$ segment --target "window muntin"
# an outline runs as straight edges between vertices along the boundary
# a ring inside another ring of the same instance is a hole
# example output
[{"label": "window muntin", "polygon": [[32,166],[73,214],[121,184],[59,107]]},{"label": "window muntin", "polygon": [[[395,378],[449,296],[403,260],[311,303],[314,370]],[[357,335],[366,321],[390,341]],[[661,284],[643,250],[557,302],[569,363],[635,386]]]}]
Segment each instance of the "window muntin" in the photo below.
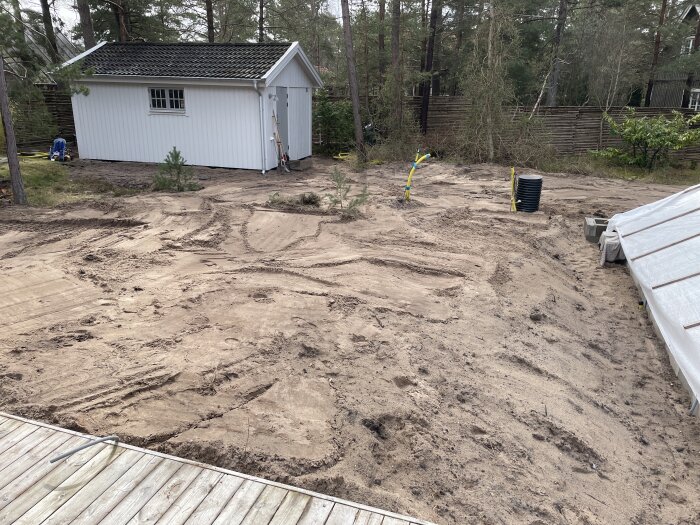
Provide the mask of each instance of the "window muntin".
[{"label": "window muntin", "polygon": [[686,37],[683,42],[681,50],[681,55],[685,55],[689,54],[693,51],[694,37],[695,36],[689,36],[691,37]]},{"label": "window muntin", "polygon": [[167,105],[166,90],[161,88],[151,88],[150,91],[151,109],[166,109]]},{"label": "window muntin", "polygon": [[184,89],[168,89],[169,104],[169,108],[176,110],[185,110]]},{"label": "window muntin", "polygon": [[185,108],[184,89],[178,88],[171,88],[154,87],[149,88],[150,110],[156,112],[184,112]]},{"label": "window muntin", "polygon": [[696,111],[700,111],[700,89],[692,89],[690,94],[689,105],[689,109]]}]

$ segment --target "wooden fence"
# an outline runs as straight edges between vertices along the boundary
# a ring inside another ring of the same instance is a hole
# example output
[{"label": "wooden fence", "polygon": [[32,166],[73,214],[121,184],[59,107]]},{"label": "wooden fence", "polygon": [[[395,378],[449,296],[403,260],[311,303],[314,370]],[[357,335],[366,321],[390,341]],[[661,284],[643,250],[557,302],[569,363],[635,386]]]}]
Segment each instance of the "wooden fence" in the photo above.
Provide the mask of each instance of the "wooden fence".
[{"label": "wooden fence", "polygon": [[[536,133],[541,141],[552,148],[557,155],[578,155],[593,150],[611,147],[618,147],[622,145],[620,138],[612,134],[609,127],[603,119],[604,109],[596,107],[540,107],[534,114],[538,124]],[[445,97],[431,97],[429,109],[428,134],[432,136],[447,136],[459,133],[469,124],[469,107],[462,97]],[[529,118],[532,112],[532,107],[519,106],[507,108],[507,113],[514,122]],[[670,115],[673,110],[668,108],[635,108],[638,116],[647,116]],[[700,146],[693,146],[677,152],[675,157],[689,160],[700,160]],[[417,116],[420,109],[420,97],[411,97],[406,99],[405,106]],[[614,107],[607,112],[615,118],[621,118],[625,111],[625,107]],[[687,116],[695,115],[695,111],[679,108],[678,111]]]},{"label": "wooden fence", "polygon": [[[51,122],[47,122],[46,130],[40,132],[16,130],[17,146],[21,152],[48,151],[56,134],[64,138],[71,146],[75,146],[75,126],[70,95],[66,91],[60,90],[54,85],[48,84],[36,85],[41,91],[46,109],[51,118]],[[31,112],[38,109],[30,104],[19,109],[19,111]],[[51,129],[55,124],[55,130]]]},{"label": "wooden fence", "polygon": [[[47,85],[40,85],[48,111],[52,116],[57,127],[58,135],[66,139],[68,143],[75,144],[75,126],[71,100],[70,96],[66,91],[60,90],[54,85]],[[22,145],[27,147],[40,146],[38,145],[49,147],[54,137],[47,137],[44,140],[38,139]]]}]

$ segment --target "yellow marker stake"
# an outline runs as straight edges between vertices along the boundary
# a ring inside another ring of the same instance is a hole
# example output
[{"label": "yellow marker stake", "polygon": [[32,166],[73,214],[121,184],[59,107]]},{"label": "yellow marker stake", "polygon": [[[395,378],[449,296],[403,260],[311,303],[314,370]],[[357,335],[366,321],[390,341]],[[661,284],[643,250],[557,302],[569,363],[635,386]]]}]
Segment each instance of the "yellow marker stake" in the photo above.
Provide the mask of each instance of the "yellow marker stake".
[{"label": "yellow marker stake", "polygon": [[412,177],[418,165],[426,159],[430,158],[430,154],[426,154],[419,158],[417,153],[416,159],[412,166],[405,187],[405,200],[410,202],[410,193],[411,187]]},{"label": "yellow marker stake", "polygon": [[515,189],[515,171],[513,166],[511,169],[511,212],[516,212],[517,210],[516,204]]}]

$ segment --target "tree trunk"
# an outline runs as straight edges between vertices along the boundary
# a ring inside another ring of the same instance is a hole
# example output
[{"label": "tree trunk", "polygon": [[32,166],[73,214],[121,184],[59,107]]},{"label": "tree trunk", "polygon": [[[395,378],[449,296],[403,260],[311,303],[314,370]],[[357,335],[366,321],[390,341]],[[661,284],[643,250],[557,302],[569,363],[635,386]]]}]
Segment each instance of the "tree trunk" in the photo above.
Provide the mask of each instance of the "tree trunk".
[{"label": "tree trunk", "polygon": [[[686,81],[686,85],[683,94],[682,103],[681,107],[685,108],[689,108],[691,90],[694,82],[694,76],[693,72],[689,73]],[[693,48],[692,52],[695,53],[700,47],[700,16],[697,23],[695,36],[693,42]]]},{"label": "tree trunk", "polygon": [[260,43],[264,42],[264,0],[259,0],[258,26],[258,42]]},{"label": "tree trunk", "polygon": [[379,10],[378,15],[379,19],[378,38],[378,55],[379,59],[378,61],[379,79],[380,85],[384,83],[384,79],[386,67],[385,46],[385,28],[386,0],[379,0]]},{"label": "tree trunk", "polygon": [[402,125],[403,95],[403,84],[401,63],[400,42],[401,18],[401,0],[392,0],[391,7],[392,14],[391,29],[392,76],[393,96],[393,109],[392,114],[393,120],[393,124],[397,129]]},{"label": "tree trunk", "polygon": [[[486,123],[486,138],[488,154],[488,161],[493,162],[495,157],[494,134],[493,114],[494,108],[494,101],[490,93],[485,97]],[[491,71],[494,66],[493,44],[494,36],[495,12],[492,2],[490,3],[488,9],[490,21],[489,22],[489,27],[487,49],[487,66],[489,69],[489,76],[491,76]]]},{"label": "tree trunk", "polygon": [[110,4],[114,15],[118,30],[119,42],[123,43],[128,41],[128,34],[126,16],[126,0],[115,0],[115,2]]},{"label": "tree trunk", "polygon": [[88,0],[77,0],[77,6],[80,22],[80,26],[84,44],[86,50],[95,46],[96,42],[91,14]]},{"label": "tree trunk", "polygon": [[431,69],[432,73],[432,77],[431,96],[439,96],[441,87],[440,63],[442,55],[442,51],[441,47],[443,23],[442,6],[439,7],[437,22],[435,29],[433,52],[433,60]]},{"label": "tree trunk", "polygon": [[345,50],[346,54],[349,89],[352,103],[354,126],[354,131],[356,146],[360,163],[363,164],[366,160],[366,154],[364,146],[362,123],[360,113],[360,105],[356,67],[352,38],[350,13],[348,0],[341,0],[341,4],[343,27]]},{"label": "tree trunk", "polygon": [[[427,46],[425,68],[426,73],[432,74],[434,49],[438,15],[441,11],[441,0],[434,0],[431,10],[429,32]],[[429,77],[422,81],[420,117],[420,130],[423,135],[427,132],[428,124],[429,102],[430,98],[431,78]]]},{"label": "tree trunk", "polygon": [[4,69],[4,60],[0,55],[0,111],[4,128],[6,144],[6,150],[11,181],[14,204],[25,205],[27,202],[20,170],[15,136],[12,122],[12,118],[9,105],[8,95]]},{"label": "tree trunk", "polygon": [[448,89],[451,95],[456,96],[459,86],[460,67],[461,63],[460,59],[464,36],[464,19],[465,3],[460,0],[457,4],[455,18],[456,33],[455,46],[455,55],[456,59],[455,64],[455,70],[452,74],[451,87]]},{"label": "tree trunk", "polygon": [[361,5],[363,24],[362,32],[363,34],[363,56],[364,82],[365,108],[366,114],[370,115],[370,102],[369,104],[370,82],[369,58],[368,39],[369,31],[368,27],[367,12],[365,0],[361,0]]},{"label": "tree trunk", "polygon": [[21,22],[22,18],[21,8],[19,0],[11,0],[11,2],[13,10],[13,14],[14,16],[17,20],[17,22]]},{"label": "tree trunk", "polygon": [[15,24],[17,28],[17,31],[22,42],[26,42],[25,32],[25,28],[23,23],[22,14],[21,8],[19,0],[12,0],[13,13],[15,20]]},{"label": "tree trunk", "polygon": [[51,60],[54,64],[60,63],[60,59],[57,46],[48,0],[40,0],[42,11],[42,19],[46,40],[46,44],[45,46],[50,56]]},{"label": "tree trunk", "polygon": [[558,90],[561,71],[561,61],[560,57],[561,47],[561,43],[568,15],[568,0],[560,0],[557,15],[557,21],[555,27],[553,42],[553,53],[551,71],[549,78],[549,82],[546,105],[552,107],[558,106]]},{"label": "tree trunk", "polygon": [[207,29],[207,37],[209,43],[214,43],[215,39],[214,22],[213,7],[212,0],[205,0],[206,11]]},{"label": "tree trunk", "polygon": [[651,104],[651,98],[656,70],[658,65],[659,58],[661,47],[661,30],[665,22],[668,2],[668,0],[662,0],[660,12],[659,23],[655,36],[654,47],[651,68],[645,96],[645,101],[644,105],[648,108]]},{"label": "tree trunk", "polygon": [[312,55],[315,59],[317,68],[321,68],[320,51],[319,19],[321,4],[320,0],[314,0],[311,2],[313,14],[313,22],[312,26],[313,32],[312,38],[313,44]]},{"label": "tree trunk", "polygon": [[528,120],[532,119],[536,113],[539,107],[541,102],[548,83],[549,74],[551,73],[551,70],[547,72],[537,99],[532,109]]},{"label": "tree trunk", "polygon": [[[421,32],[423,35],[421,42],[420,61],[420,72],[422,73],[426,71],[426,61],[428,33],[428,11],[430,8],[430,0],[422,0],[421,5]],[[418,95],[422,97],[424,84],[422,81],[418,86]]]}]

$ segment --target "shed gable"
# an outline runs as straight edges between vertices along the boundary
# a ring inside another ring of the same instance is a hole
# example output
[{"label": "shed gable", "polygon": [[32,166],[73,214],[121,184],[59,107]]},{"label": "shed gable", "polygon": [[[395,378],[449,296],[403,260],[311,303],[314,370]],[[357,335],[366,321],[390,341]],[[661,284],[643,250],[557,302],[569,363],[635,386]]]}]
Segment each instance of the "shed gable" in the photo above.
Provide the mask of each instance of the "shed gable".
[{"label": "shed gable", "polygon": [[307,72],[299,56],[295,56],[292,60],[285,65],[280,72],[268,85],[272,86],[301,87],[309,88],[316,86],[316,82]]}]

